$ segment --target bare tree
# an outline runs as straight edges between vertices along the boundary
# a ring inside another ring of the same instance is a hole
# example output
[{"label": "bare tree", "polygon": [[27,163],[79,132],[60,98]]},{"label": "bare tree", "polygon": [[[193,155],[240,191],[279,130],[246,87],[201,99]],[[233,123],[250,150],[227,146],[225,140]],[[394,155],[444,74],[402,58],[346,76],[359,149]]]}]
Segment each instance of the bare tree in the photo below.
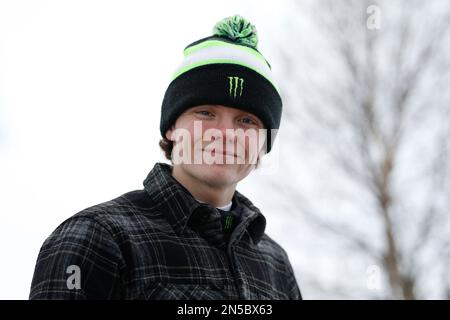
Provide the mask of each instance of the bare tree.
[{"label": "bare tree", "polygon": [[[290,43],[280,46],[280,54],[285,64],[285,81],[281,84],[285,98],[285,114],[288,124],[283,128],[289,135],[290,155],[287,161],[296,164],[283,166],[292,177],[300,165],[309,166],[303,159],[314,156],[322,162],[316,166],[312,174],[321,174],[322,182],[300,186],[297,180],[289,181],[278,180],[273,182],[287,200],[282,203],[296,203],[288,209],[305,217],[321,233],[333,234],[339,239],[341,254],[359,259],[368,259],[380,267],[385,276],[387,291],[380,298],[411,299],[435,297],[450,298],[450,278],[446,269],[450,259],[450,94],[450,61],[449,57],[450,3],[446,1],[393,1],[323,0],[312,3],[293,4],[292,16],[288,19]],[[309,17],[311,30],[306,31],[296,27],[299,17]],[[310,197],[305,193],[308,188],[323,190],[320,197]],[[332,201],[320,201],[327,198]]]}]

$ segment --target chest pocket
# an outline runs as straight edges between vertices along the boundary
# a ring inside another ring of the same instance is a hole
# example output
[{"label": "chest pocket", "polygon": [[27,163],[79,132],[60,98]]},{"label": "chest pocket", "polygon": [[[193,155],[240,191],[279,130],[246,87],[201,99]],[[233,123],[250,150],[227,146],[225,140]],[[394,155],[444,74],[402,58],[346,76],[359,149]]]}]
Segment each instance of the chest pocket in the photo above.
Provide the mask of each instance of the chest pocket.
[{"label": "chest pocket", "polygon": [[223,300],[236,298],[232,296],[233,289],[228,285],[220,286],[200,284],[183,284],[161,283],[153,283],[148,286],[144,296],[145,300]]}]

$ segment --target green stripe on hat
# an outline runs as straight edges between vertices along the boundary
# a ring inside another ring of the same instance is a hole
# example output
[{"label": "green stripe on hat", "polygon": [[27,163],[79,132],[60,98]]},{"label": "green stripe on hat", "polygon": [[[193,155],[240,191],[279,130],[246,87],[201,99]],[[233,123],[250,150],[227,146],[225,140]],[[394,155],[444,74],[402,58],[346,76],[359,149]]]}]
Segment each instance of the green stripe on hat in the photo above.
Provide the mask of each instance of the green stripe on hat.
[{"label": "green stripe on hat", "polygon": [[184,56],[187,57],[198,51],[202,49],[213,47],[222,47],[235,49],[242,50],[255,56],[255,58],[260,59],[262,63],[267,63],[264,57],[257,51],[246,46],[237,44],[233,44],[218,40],[207,40],[196,45],[189,47],[184,50]]},{"label": "green stripe on hat", "polygon": [[254,67],[237,60],[223,59],[208,59],[210,60],[205,60],[196,62],[182,67],[176,70],[172,76],[171,81],[175,80],[177,77],[184,73],[197,67],[198,67],[211,64],[219,64],[223,63],[240,65],[250,69],[256,72],[262,76],[270,82],[275,89],[279,94],[279,90],[277,86],[271,78],[263,73],[263,72]]}]

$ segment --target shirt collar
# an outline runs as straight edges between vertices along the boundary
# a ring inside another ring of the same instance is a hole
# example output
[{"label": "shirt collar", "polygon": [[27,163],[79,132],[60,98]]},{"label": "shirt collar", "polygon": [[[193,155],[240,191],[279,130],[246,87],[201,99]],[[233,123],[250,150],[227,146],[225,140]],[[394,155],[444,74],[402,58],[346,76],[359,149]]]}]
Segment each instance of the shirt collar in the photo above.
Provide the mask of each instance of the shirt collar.
[{"label": "shirt collar", "polygon": [[[192,215],[194,216],[207,210],[218,210],[207,204],[203,204],[198,202],[185,187],[180,184],[172,175],[172,166],[164,163],[156,163],[154,167],[143,182],[144,188],[161,211],[166,217],[176,233],[183,233]],[[264,233],[266,221],[260,210],[256,207],[244,196],[236,190],[233,196],[233,203],[240,207],[242,216],[241,221],[244,225],[245,230],[247,230],[255,243],[258,243]]]}]

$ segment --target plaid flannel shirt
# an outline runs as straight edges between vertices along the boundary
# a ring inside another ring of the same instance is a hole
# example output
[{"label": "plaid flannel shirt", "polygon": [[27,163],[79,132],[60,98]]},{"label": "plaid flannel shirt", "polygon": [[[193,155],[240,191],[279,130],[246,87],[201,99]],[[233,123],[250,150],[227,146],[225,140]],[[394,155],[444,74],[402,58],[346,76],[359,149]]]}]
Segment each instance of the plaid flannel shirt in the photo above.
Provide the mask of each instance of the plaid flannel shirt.
[{"label": "plaid flannel shirt", "polygon": [[[144,189],[129,192],[109,201],[87,208],[64,221],[45,241],[39,253],[31,286],[30,299],[259,299],[302,299],[287,253],[264,232],[266,221],[260,211],[243,195],[235,191],[231,213],[239,217],[231,233],[223,231],[223,220],[218,209],[196,201],[188,191],[171,176],[171,166],[158,162],[144,181]],[[74,267],[78,269],[79,285],[73,286]]]}]

